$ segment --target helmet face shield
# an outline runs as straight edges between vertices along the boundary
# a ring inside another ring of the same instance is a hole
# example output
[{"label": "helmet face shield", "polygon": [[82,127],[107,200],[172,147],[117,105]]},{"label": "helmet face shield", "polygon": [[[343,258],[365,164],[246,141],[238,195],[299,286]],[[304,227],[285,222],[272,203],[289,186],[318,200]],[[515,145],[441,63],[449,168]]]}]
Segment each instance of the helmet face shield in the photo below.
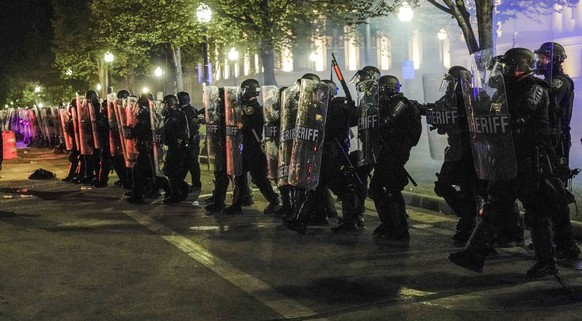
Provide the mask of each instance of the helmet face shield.
[{"label": "helmet face shield", "polygon": [[445,73],[442,79],[441,84],[439,88],[439,92],[451,92],[456,89],[457,84],[454,78],[451,74],[447,73]]}]

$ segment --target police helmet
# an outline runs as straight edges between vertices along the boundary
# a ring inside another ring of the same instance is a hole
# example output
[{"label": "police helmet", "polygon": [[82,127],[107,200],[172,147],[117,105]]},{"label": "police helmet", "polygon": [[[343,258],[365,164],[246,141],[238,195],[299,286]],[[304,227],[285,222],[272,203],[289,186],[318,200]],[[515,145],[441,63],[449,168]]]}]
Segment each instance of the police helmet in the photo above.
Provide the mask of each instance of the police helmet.
[{"label": "police helmet", "polygon": [[142,93],[141,97],[146,98],[144,99],[152,100],[153,102],[154,98],[154,97],[152,93],[150,92],[145,92],[147,93]]},{"label": "police helmet", "polygon": [[532,72],[534,69],[535,60],[534,53],[530,50],[526,48],[512,48],[505,52],[503,56],[502,61],[507,65],[506,76],[508,72],[511,73],[519,72],[526,73]]},{"label": "police helmet", "polygon": [[125,99],[129,97],[131,95],[129,91],[124,89],[119,91],[118,90],[117,97],[119,99]]},{"label": "police helmet", "polygon": [[98,101],[98,93],[93,90],[88,90],[85,95],[85,97],[88,101],[95,102],[93,101]]},{"label": "police helmet", "polygon": [[188,92],[182,91],[180,92],[178,92],[177,95],[176,94],[180,106],[185,106],[190,104],[190,96]]},{"label": "police helmet", "polygon": [[397,77],[390,75],[384,75],[386,76],[381,76],[378,81],[379,83],[380,94],[385,95],[389,96],[400,92],[400,89],[401,85]]},{"label": "police helmet", "polygon": [[163,100],[163,103],[167,106],[172,108],[178,105],[178,100],[176,96],[174,95],[166,95]]},{"label": "police helmet", "polygon": [[380,71],[377,67],[371,66],[364,66],[361,70],[357,71],[353,78],[350,80],[350,84],[356,81],[356,90],[361,92],[365,91],[371,87],[370,85],[365,85],[370,83],[370,81],[374,82],[378,80],[381,75]]},{"label": "police helmet", "polygon": [[338,88],[336,84],[331,80],[323,80],[323,81],[329,88],[329,97],[332,98],[336,96],[338,92]]},{"label": "police helmet", "polygon": [[461,66],[452,66],[445,74],[442,81],[441,85],[441,89],[447,92],[451,92],[460,87],[458,87],[462,79],[466,80],[470,78],[471,74],[465,67]]},{"label": "police helmet", "polygon": [[321,81],[320,77],[315,74],[311,73],[306,73],[300,78],[303,79],[307,79],[319,82],[320,81]]},{"label": "police helmet", "polygon": [[256,97],[259,95],[260,91],[260,83],[255,79],[247,79],[242,82],[240,86],[242,91],[241,93],[243,97],[248,98]]},{"label": "police helmet", "polygon": [[558,63],[562,63],[567,57],[565,50],[563,46],[557,43],[553,42],[547,42],[543,44],[538,49],[533,52],[538,55],[543,55],[546,57],[551,58],[552,63],[554,64]]}]

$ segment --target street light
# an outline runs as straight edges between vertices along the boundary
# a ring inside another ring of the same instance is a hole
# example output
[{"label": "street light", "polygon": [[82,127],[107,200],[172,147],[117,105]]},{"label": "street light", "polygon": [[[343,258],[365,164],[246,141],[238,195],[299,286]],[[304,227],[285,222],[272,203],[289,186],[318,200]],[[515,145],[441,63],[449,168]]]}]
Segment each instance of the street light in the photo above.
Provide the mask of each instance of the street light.
[{"label": "street light", "polygon": [[437,34],[437,38],[440,40],[445,40],[447,38],[447,34],[445,29],[440,29],[438,33]]},{"label": "street light", "polygon": [[231,48],[231,49],[228,54],[228,57],[231,62],[233,70],[232,75],[233,73],[233,78],[234,84],[236,87],[237,82],[236,77],[237,77],[236,73],[238,68],[237,67],[237,62],[239,58],[239,53],[235,48]]},{"label": "street light", "polygon": [[112,92],[111,82],[110,81],[108,69],[108,65],[114,61],[114,55],[108,51],[104,54],[105,66],[105,70],[106,94],[108,94]]},{"label": "street light", "polygon": [[36,94],[36,103],[37,107],[39,105],[39,101],[41,89],[40,85],[36,85],[34,91]]},{"label": "street light", "polygon": [[211,20],[212,16],[212,11],[208,5],[202,3],[197,7],[196,14],[197,19],[204,27],[204,32],[203,55],[204,60],[203,73],[203,78],[204,76],[203,83],[207,86],[209,83],[209,69],[208,44],[208,40],[207,29],[206,24]]},{"label": "street light", "polygon": [[166,83],[164,75],[164,73],[163,69],[159,66],[158,65],[154,71],[154,75],[158,78],[162,80],[163,84],[163,89],[162,96],[165,94],[166,90]]},{"label": "street light", "polygon": [[400,8],[399,7],[398,16],[399,20],[403,22],[410,22],[413,18],[413,12],[412,8],[407,2],[403,2]]}]

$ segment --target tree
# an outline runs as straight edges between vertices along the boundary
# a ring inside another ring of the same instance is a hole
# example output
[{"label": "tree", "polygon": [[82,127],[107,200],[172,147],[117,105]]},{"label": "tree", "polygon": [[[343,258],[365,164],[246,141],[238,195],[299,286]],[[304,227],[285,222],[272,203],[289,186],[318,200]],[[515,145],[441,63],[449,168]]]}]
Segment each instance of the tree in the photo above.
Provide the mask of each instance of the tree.
[{"label": "tree", "polygon": [[[343,22],[349,25],[364,23],[367,18],[386,14],[394,10],[394,6],[387,5],[384,1],[366,0],[357,1],[339,0],[252,0],[245,1],[235,0],[209,0],[208,4],[217,12],[217,21],[213,24],[212,36],[217,44],[225,43],[244,43],[247,48],[257,50],[264,69],[264,84],[269,85],[276,85],[274,69],[275,63],[275,52],[294,41],[296,36],[293,31],[294,24],[310,24],[315,26],[325,18]],[[312,36],[303,33],[301,37]],[[312,28],[312,32],[318,28]]]},{"label": "tree", "polygon": [[[463,0],[441,0],[442,4],[437,0],[427,0],[430,4],[454,17],[463,34],[470,54],[487,49],[493,48],[493,13],[495,9],[499,13],[498,16],[499,21],[505,21],[515,17],[518,12],[525,14],[530,17],[551,13],[555,5],[569,6],[577,3],[579,0],[531,0],[501,1],[499,6],[495,7],[495,2],[491,0],[474,0],[469,3],[475,10],[476,23],[478,34],[477,38],[473,29],[474,24],[471,19],[471,15],[468,2]],[[417,6],[419,1],[415,0],[411,2]]]}]

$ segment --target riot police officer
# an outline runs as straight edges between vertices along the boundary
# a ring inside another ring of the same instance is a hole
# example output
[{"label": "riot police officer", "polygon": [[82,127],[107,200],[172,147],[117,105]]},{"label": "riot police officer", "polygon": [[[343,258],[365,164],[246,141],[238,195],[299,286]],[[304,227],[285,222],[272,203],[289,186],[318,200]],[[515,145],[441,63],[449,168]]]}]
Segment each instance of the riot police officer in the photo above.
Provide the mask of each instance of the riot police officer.
[{"label": "riot police officer", "polygon": [[206,107],[207,118],[206,121],[207,147],[209,151],[212,150],[214,159],[214,180],[215,186],[210,199],[209,204],[205,205],[205,210],[210,214],[220,213],[225,207],[225,202],[226,194],[229,184],[229,178],[226,172],[226,155],[225,150],[226,146],[225,115],[225,98],[224,87],[218,88],[218,95],[215,102],[215,111]]},{"label": "riot police officer", "polygon": [[[83,154],[83,148],[81,148],[81,153],[79,161],[80,167],[79,165],[78,176],[71,182],[76,183],[88,184],[92,183],[95,178],[96,166],[98,163],[100,150],[95,146],[99,143],[95,141],[93,134],[92,121],[90,117],[91,112],[98,113],[100,109],[98,94],[94,90],[90,90],[85,93],[86,105],[78,106],[78,108],[82,108],[82,112],[79,115],[78,121],[79,125],[80,144],[84,144],[85,154]],[[93,109],[90,112],[89,109]]]},{"label": "riot police officer", "polygon": [[[489,180],[487,188],[488,200],[482,207],[477,225],[464,250],[451,254],[448,259],[455,264],[477,272],[481,272],[487,255],[491,253],[491,245],[493,238],[493,230],[498,216],[510,211],[516,199],[520,200],[529,217],[529,223],[537,261],[527,272],[528,277],[540,277],[558,273],[550,225],[551,213],[556,205],[566,200],[564,186],[558,178],[553,176],[548,156],[553,152],[550,141],[551,133],[548,116],[550,102],[549,87],[544,81],[533,76],[534,64],[534,53],[524,48],[512,48],[503,55],[503,78],[505,82],[507,101],[511,122],[510,124],[515,154],[516,174],[510,179]],[[504,108],[505,102],[498,100],[504,96],[499,89],[488,104],[492,110]],[[506,158],[510,155],[497,155]]]},{"label": "riot police officer", "polygon": [[188,92],[182,91],[177,93],[177,97],[179,102],[179,107],[185,114],[188,121],[189,139],[187,147],[188,147],[188,152],[186,156],[184,171],[184,178],[189,171],[191,178],[191,191],[199,193],[201,188],[200,171],[200,166],[198,158],[200,151],[200,139],[199,130],[201,119],[198,117],[205,111],[197,111],[190,103],[190,96]]},{"label": "riot police officer", "polygon": [[[448,146],[445,150],[444,160],[435,182],[435,193],[443,198],[459,218],[452,240],[460,244],[465,244],[469,238],[474,228],[481,197],[480,192],[483,188],[483,184],[478,178],[475,171],[465,107],[462,90],[461,81],[471,81],[471,73],[465,68],[461,66],[452,66],[443,78],[443,84],[446,88],[445,96],[437,100],[429,118],[436,120],[431,125],[440,135],[447,135]],[[455,117],[434,117],[441,113],[454,112]]]},{"label": "riot police officer", "polygon": [[72,147],[69,153],[68,158],[69,164],[68,173],[66,177],[61,180],[64,182],[71,182],[77,175],[80,153],[77,144],[78,137],[75,130],[74,119],[76,119],[76,114],[74,117],[72,113],[76,113],[77,104],[77,100],[73,99],[68,109],[68,110],[71,115],[68,122],[65,125],[65,129],[70,137],[72,137]]},{"label": "riot police officer", "polygon": [[258,102],[257,98],[260,92],[260,85],[258,81],[254,79],[247,79],[240,84],[241,92],[242,116],[240,122],[236,125],[242,133],[243,139],[242,164],[242,175],[235,176],[235,184],[232,204],[223,210],[223,214],[238,214],[242,213],[242,198],[243,194],[240,190],[244,188],[243,185],[248,184],[246,180],[246,173],[250,172],[252,182],[256,185],[270,204],[264,210],[264,214],[274,214],[280,207],[278,195],[274,192],[270,182],[267,177],[267,163],[266,156],[261,148],[264,119],[262,108]]},{"label": "riot police officer", "polygon": [[145,192],[146,179],[152,176],[152,165],[150,157],[151,147],[152,149],[151,143],[153,139],[150,123],[148,106],[149,102],[148,99],[142,96],[138,99],[137,106],[137,110],[132,110],[137,121],[134,125],[128,128],[128,138],[135,140],[137,147],[137,159],[132,169],[133,182],[130,197],[125,200],[131,203],[144,203],[143,197]]},{"label": "riot police officer", "polygon": [[190,138],[190,132],[188,129],[188,120],[186,114],[179,108],[177,96],[173,95],[166,95],[164,101],[167,115],[165,119],[164,128],[164,143],[168,148],[165,165],[163,171],[170,181],[171,191],[171,195],[167,195],[163,201],[164,204],[171,204],[180,202],[187,198],[190,191],[190,185],[184,181],[183,172],[186,156],[189,151],[187,145]]},{"label": "riot police officer", "polygon": [[375,235],[391,241],[406,241],[410,239],[404,199],[401,192],[408,183],[409,175],[404,167],[410,156],[410,149],[417,144],[422,130],[419,111],[415,104],[411,103],[400,91],[400,81],[395,77],[388,74],[379,78],[380,107],[379,116],[379,155],[370,184],[368,194],[373,200],[381,222],[380,226],[374,231]]},{"label": "riot police officer", "polygon": [[567,57],[563,46],[554,42],[546,42],[539,47],[535,52],[538,56],[536,73],[543,75],[545,80],[551,85],[551,90],[558,106],[557,115],[559,127],[562,135],[561,139],[562,145],[558,152],[565,157],[565,165],[567,166],[569,162],[569,153],[571,145],[570,124],[573,110],[574,92],[574,82],[563,70],[562,64]]},{"label": "riot police officer", "polygon": [[[358,201],[358,195],[356,191],[358,183],[354,168],[348,158],[349,144],[349,128],[356,125],[357,119],[354,106],[346,102],[345,98],[341,97],[334,99],[338,89],[334,81],[323,81],[328,87],[330,92],[325,125],[319,181],[316,190],[298,191],[305,194],[303,204],[298,205],[298,213],[294,219],[284,219],[283,223],[288,228],[304,235],[311,216],[323,215],[325,211],[321,206],[334,206],[333,201],[329,201],[327,189],[331,189],[342,201],[343,223],[331,229],[335,233],[358,231],[358,226],[356,222],[356,208]],[[317,208],[324,211],[318,213],[312,211]]]},{"label": "riot police officer", "polygon": [[[113,168],[117,175],[120,180],[114,183],[126,189],[130,189],[132,186],[131,170],[128,168],[126,166],[124,158],[122,151],[121,152],[112,154],[111,156],[111,160]],[[110,132],[110,135],[113,135],[113,139],[117,140],[117,144],[121,146],[122,144],[121,140],[123,139],[120,134],[119,131],[118,126],[121,126],[120,121],[115,114],[113,117],[109,117],[109,128],[117,129],[118,133],[114,133]],[[117,101],[115,102],[119,107],[123,107],[123,102],[127,100],[131,95],[128,90],[119,90],[116,96]],[[116,110],[111,110],[114,112]]]},{"label": "riot police officer", "polygon": [[96,178],[94,186],[97,188],[102,188],[108,186],[108,180],[112,165],[112,158],[110,150],[109,134],[109,123],[107,115],[107,100],[104,100],[101,105],[101,109],[99,113],[96,113],[96,129],[100,147],[98,151],[98,157],[96,157],[97,162],[98,165],[96,173]]},{"label": "riot police officer", "polygon": [[[567,57],[563,46],[554,42],[546,42],[539,47],[535,52],[538,57],[536,73],[543,74],[544,78],[551,86],[551,91],[555,100],[555,111],[550,110],[550,115],[555,117],[553,122],[558,132],[558,136],[554,162],[554,172],[567,184],[574,174],[569,167],[569,153],[571,145],[570,124],[573,110],[574,90],[574,84],[572,79],[564,73],[562,64]],[[570,213],[568,205],[562,205],[560,210],[555,211],[553,216],[554,240],[556,243],[557,258],[576,259],[581,252],[573,236],[572,226],[570,220]],[[572,200],[573,196],[569,195]]]}]

